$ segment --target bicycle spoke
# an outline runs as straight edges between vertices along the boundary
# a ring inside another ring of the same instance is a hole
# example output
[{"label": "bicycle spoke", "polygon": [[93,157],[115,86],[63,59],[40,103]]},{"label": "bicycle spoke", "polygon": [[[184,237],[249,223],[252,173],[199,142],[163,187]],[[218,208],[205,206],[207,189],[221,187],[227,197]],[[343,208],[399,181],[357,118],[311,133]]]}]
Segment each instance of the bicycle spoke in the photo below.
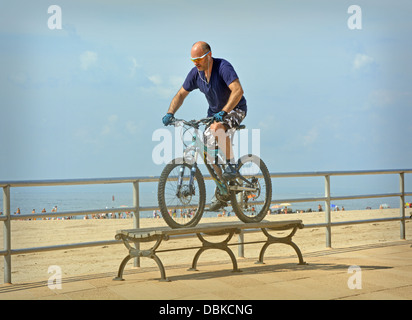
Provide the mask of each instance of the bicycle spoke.
[{"label": "bicycle spoke", "polygon": [[[185,164],[185,171],[181,172],[182,165],[173,164],[169,164],[164,171],[159,182],[159,204],[164,219],[170,226],[175,228],[196,225],[203,212],[205,194],[200,190],[204,190],[204,183],[203,178],[199,171],[195,176],[192,187],[190,184],[191,165]],[[203,182],[203,187],[200,186]]]},{"label": "bicycle spoke", "polygon": [[[232,195],[232,207],[240,219],[245,222],[253,222],[260,221],[267,214],[268,206],[270,205],[271,193],[271,183],[270,176],[264,163],[257,156],[248,156],[243,159],[238,170],[247,182],[240,178],[237,179],[238,189],[233,188]],[[243,186],[245,190],[241,190]]]}]

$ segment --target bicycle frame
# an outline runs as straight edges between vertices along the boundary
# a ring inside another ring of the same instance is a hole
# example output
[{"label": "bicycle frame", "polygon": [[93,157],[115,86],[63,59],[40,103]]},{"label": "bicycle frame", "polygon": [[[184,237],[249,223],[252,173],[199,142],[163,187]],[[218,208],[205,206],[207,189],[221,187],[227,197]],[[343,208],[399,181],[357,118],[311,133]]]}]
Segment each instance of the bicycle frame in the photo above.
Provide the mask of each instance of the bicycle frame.
[{"label": "bicycle frame", "polygon": [[[197,169],[197,161],[200,152],[203,156],[203,160],[205,165],[219,190],[222,195],[228,195],[228,188],[226,184],[219,176],[214,169],[213,165],[219,166],[221,164],[225,163],[223,160],[225,157],[222,150],[216,145],[215,149],[211,149],[207,147],[203,141],[203,135],[197,127],[191,127],[195,130],[192,135],[192,141],[190,145],[185,148],[183,154],[185,161],[193,164],[191,171],[190,180],[189,184],[192,189],[194,179],[194,175]],[[184,167],[182,167],[180,175],[180,180],[183,175],[184,171]],[[178,185],[179,187],[183,181],[179,180]],[[216,163],[210,164],[212,158]]]}]

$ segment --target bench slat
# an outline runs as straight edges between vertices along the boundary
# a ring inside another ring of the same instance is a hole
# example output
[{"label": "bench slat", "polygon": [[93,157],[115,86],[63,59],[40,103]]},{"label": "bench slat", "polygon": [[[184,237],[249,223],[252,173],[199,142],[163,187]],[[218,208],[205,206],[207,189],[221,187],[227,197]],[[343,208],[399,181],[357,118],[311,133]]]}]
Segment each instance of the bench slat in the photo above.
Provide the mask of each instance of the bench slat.
[{"label": "bench slat", "polygon": [[264,221],[254,223],[244,223],[240,221],[238,222],[225,223],[223,222],[200,224],[195,227],[174,229],[167,227],[155,227],[136,229],[119,230],[117,233],[133,239],[139,239],[152,238],[161,235],[166,236],[205,233],[217,233],[226,230],[230,231],[233,230],[238,231],[245,229],[259,229],[263,228],[275,230],[285,230],[295,226],[301,228],[303,227],[302,220],[271,221]]}]

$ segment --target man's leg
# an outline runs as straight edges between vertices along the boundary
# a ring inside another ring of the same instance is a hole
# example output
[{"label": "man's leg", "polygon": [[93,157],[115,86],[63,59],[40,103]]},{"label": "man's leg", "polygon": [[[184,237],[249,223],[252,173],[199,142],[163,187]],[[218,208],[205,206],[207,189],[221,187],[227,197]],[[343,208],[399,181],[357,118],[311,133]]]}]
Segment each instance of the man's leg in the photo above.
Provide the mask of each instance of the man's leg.
[{"label": "man's leg", "polygon": [[[215,150],[216,146],[221,147],[217,143],[219,137],[216,137],[217,133],[215,130],[216,129],[212,130],[212,125],[206,129],[204,133],[204,143],[209,152]],[[207,151],[207,161],[213,168],[220,180],[223,180],[222,170],[220,166],[221,163],[216,163],[216,159]],[[208,210],[211,211],[217,211],[222,208],[228,205],[227,202],[217,198],[216,196],[212,196],[211,204]],[[222,135],[222,132],[217,135]],[[223,135],[225,130],[220,130],[223,131]],[[214,191],[218,193],[218,190]],[[220,161],[220,158],[217,160]],[[224,149],[221,150],[224,151]]]},{"label": "man's leg", "polygon": [[[233,150],[230,137],[226,134],[227,128],[228,130],[227,126],[221,122],[214,122],[210,127],[212,133],[216,141],[218,146],[222,151],[225,156],[225,160],[227,161],[223,164],[227,164],[222,175],[225,180],[231,180],[236,178],[237,174],[236,170],[233,166],[235,163],[233,154]],[[218,172],[221,172],[220,167]],[[215,169],[217,172],[216,168]]]},{"label": "man's leg", "polygon": [[233,162],[233,150],[230,137],[226,134],[227,129],[226,125],[221,122],[213,122],[215,123],[211,124],[210,129],[217,143],[219,148],[224,152],[222,153],[226,156],[226,160],[232,160]]},{"label": "man's leg", "polygon": [[[226,157],[226,160],[229,165],[225,168],[223,175],[220,166],[216,165],[214,159],[212,160],[208,156],[208,161],[213,164],[214,169],[220,178],[224,178],[229,181],[237,176],[236,168],[235,170],[229,163],[235,164],[234,159],[234,154],[231,142],[230,135],[227,134],[227,130],[238,126],[245,117],[245,113],[240,110],[233,110],[225,117],[223,122],[214,122],[205,132],[205,143],[208,148],[214,148],[215,141]],[[209,209],[211,211],[216,211],[228,204],[223,201],[220,201],[216,198]]]}]

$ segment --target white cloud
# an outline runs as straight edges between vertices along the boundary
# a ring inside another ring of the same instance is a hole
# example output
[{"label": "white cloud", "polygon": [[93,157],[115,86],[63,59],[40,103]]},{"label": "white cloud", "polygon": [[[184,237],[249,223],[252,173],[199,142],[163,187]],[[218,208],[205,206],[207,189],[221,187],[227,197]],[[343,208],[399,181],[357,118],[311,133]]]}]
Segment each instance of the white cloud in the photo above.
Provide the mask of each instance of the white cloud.
[{"label": "white cloud", "polygon": [[315,127],[314,127],[304,136],[303,137],[303,145],[306,146],[312,145],[317,139],[319,135],[318,129]]},{"label": "white cloud", "polygon": [[133,135],[134,134],[138,131],[138,127],[134,121],[128,121],[127,123],[126,121],[125,129],[126,127],[126,132],[128,132],[128,133]]},{"label": "white cloud", "polygon": [[374,59],[371,57],[367,55],[363,54],[357,54],[353,62],[353,68],[356,70],[360,69],[374,62]]},{"label": "white cloud", "polygon": [[174,93],[176,93],[178,89],[173,89],[162,86],[154,86],[150,87],[141,87],[140,90],[144,93],[151,95],[157,96],[164,99],[170,99],[172,98]]},{"label": "white cloud", "polygon": [[170,76],[168,79],[164,80],[161,76],[157,75],[153,75],[146,78],[154,85],[147,87],[140,87],[141,91],[153,95],[159,96],[159,97],[167,99],[171,99],[175,93],[179,90],[181,85],[182,85],[184,80],[182,77],[174,76]]},{"label": "white cloud", "polygon": [[140,66],[137,62],[137,60],[133,57],[131,58],[132,66],[130,69],[131,73],[130,71],[130,77],[132,78],[134,77],[136,73],[136,69],[140,68]]},{"label": "white cloud", "polygon": [[106,135],[111,134],[113,133],[116,126],[117,120],[118,120],[118,116],[114,114],[115,115],[110,115],[107,120],[109,121],[103,126],[101,133],[102,135]]},{"label": "white cloud", "polygon": [[161,85],[163,82],[162,78],[160,76],[156,75],[151,75],[153,76],[149,76],[148,78],[150,81],[151,82],[156,85]]},{"label": "white cloud", "polygon": [[371,108],[380,107],[393,107],[397,106],[399,107],[404,105],[408,105],[408,103],[411,99],[412,93],[407,91],[389,90],[383,89],[375,90],[370,93],[368,101],[366,107],[367,109]]},{"label": "white cloud", "polygon": [[180,87],[180,85],[181,87],[185,79],[183,77],[177,76],[172,76],[169,78],[169,82],[172,86],[176,87],[176,92]]},{"label": "white cloud", "polygon": [[94,136],[94,135],[90,129],[91,128],[87,128],[83,127],[84,128],[79,128],[74,131],[74,137],[78,139],[83,143],[90,145],[90,144],[95,145],[99,142],[98,141]]},{"label": "white cloud", "polygon": [[97,53],[90,51],[86,51],[80,55],[81,68],[84,70],[88,70],[90,67],[94,66],[97,62]]},{"label": "white cloud", "polygon": [[129,120],[129,121],[124,122],[119,120],[119,116],[115,114],[114,114],[107,117],[107,121],[102,128],[101,132],[100,132],[102,136],[113,135],[120,137],[124,135],[125,133],[131,135],[135,135],[138,131],[139,127],[137,123],[134,121]]}]

